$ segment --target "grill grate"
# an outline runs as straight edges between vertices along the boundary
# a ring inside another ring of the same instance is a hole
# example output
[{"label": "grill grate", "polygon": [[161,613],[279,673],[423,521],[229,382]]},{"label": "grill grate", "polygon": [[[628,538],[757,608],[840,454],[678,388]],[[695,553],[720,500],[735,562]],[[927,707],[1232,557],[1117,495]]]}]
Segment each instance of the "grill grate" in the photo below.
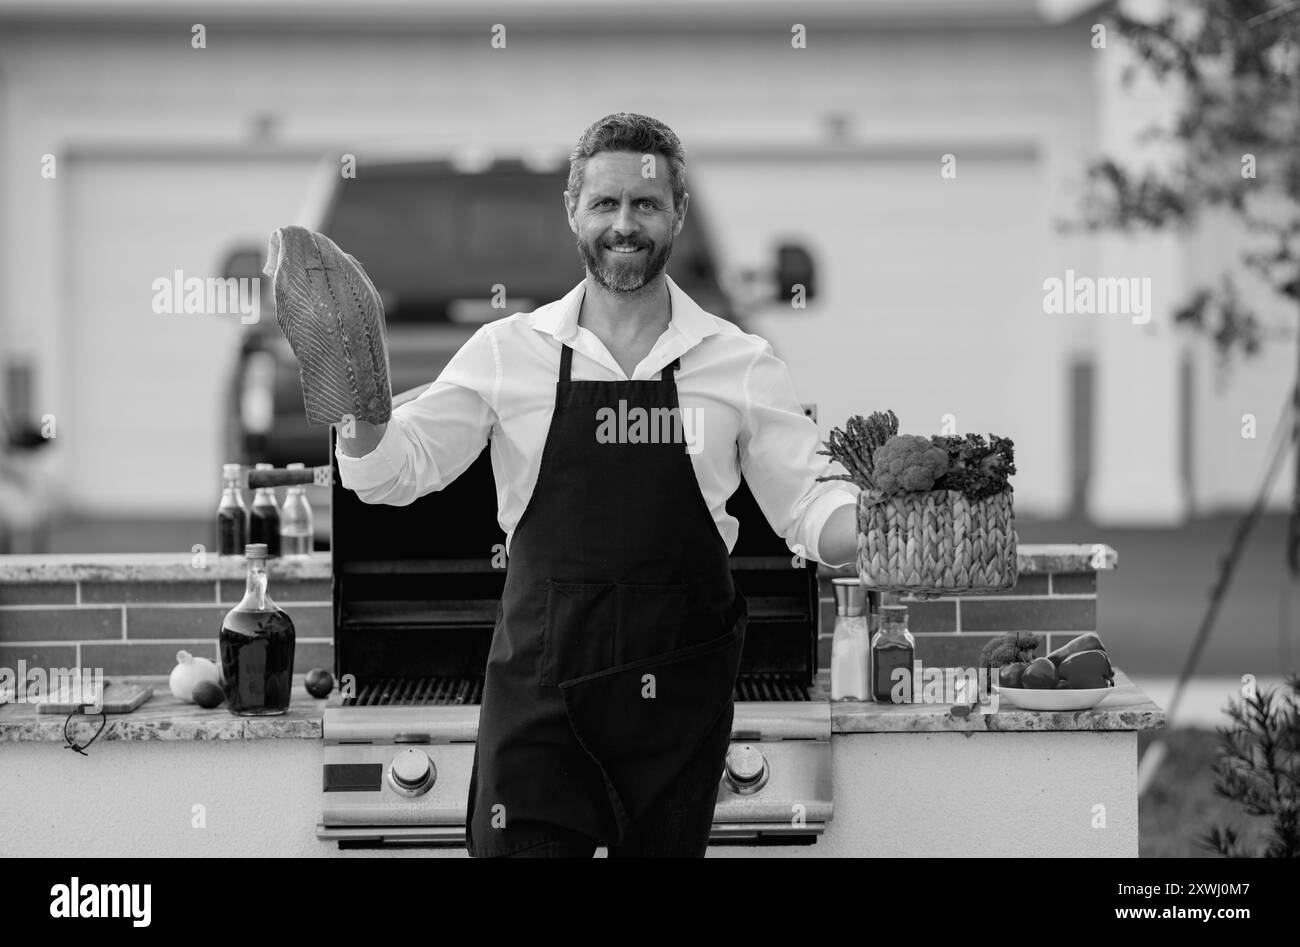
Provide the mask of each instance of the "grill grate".
[{"label": "grill grate", "polygon": [[[364,684],[355,696],[343,698],[342,706],[437,706],[481,704],[484,681],[483,676],[442,676],[419,678],[384,678]],[[798,675],[769,672],[742,675],[737,682],[734,693],[735,701],[805,702],[811,700],[809,690],[800,680]]]},{"label": "grill grate", "polygon": [[802,683],[799,675],[773,672],[760,672],[743,675],[738,679],[734,695],[736,701],[806,702],[811,700],[808,687]]},{"label": "grill grate", "polygon": [[355,696],[343,698],[342,706],[417,706],[476,705],[481,703],[484,680],[483,676],[441,676],[418,678],[385,678],[364,684]]}]

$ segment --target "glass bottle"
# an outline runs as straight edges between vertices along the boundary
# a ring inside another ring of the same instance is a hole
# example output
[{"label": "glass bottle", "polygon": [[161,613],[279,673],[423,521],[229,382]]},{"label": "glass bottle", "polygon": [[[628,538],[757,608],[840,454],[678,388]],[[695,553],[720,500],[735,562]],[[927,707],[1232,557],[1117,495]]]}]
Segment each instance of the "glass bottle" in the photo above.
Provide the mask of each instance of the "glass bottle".
[{"label": "glass bottle", "polygon": [[273,602],[267,593],[266,544],[247,544],[246,552],[248,566],[245,596],[225,617],[220,634],[220,651],[223,687],[229,710],[236,715],[253,716],[283,714],[290,703],[295,645],[295,628],[289,616]]},{"label": "glass bottle", "polygon": [[216,517],[218,555],[238,555],[242,553],[247,542],[249,526],[249,512],[244,502],[240,485],[240,465],[236,463],[222,464],[223,490]]},{"label": "glass bottle", "polygon": [[871,657],[872,697],[877,701],[888,703],[896,702],[893,695],[899,681],[895,674],[896,670],[901,669],[906,673],[906,678],[899,693],[908,699],[900,702],[908,702],[911,698],[915,640],[908,628],[907,607],[902,605],[885,605],[880,608],[880,625],[872,640],[870,652]]},{"label": "glass bottle", "polygon": [[[280,515],[281,556],[294,556],[309,556],[314,548],[314,535],[313,514],[306,496],[305,485],[295,484],[288,487],[284,505]],[[291,463],[287,465],[287,470],[305,469],[304,463]]]},{"label": "glass bottle", "polygon": [[[265,486],[256,488],[250,514],[249,543],[266,544],[268,557],[278,557],[280,553],[280,515],[274,488]],[[268,463],[259,463],[255,465],[255,470],[274,470],[273,464]]]},{"label": "glass bottle", "polygon": [[871,699],[869,677],[871,630],[867,590],[857,578],[834,578],[832,582],[836,600],[836,622],[833,636],[831,662],[831,700],[854,700],[863,701]]}]

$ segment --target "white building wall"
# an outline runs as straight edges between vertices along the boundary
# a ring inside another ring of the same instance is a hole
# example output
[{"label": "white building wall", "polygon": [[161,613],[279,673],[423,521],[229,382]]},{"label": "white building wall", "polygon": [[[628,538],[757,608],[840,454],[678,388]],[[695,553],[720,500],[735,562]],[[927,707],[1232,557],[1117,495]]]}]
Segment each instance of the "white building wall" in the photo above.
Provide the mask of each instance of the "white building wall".
[{"label": "white building wall", "polygon": [[[184,156],[217,152],[255,159],[240,166],[254,191],[274,180],[273,193],[235,228],[228,206],[186,206],[189,260],[234,242],[260,239],[300,198],[279,174],[318,151],[364,153],[367,141],[412,136],[448,145],[569,146],[587,124],[612,111],[654,114],[680,133],[699,188],[714,187],[700,192],[726,265],[764,263],[779,236],[802,237],[822,258],[823,299],[808,313],[766,312],[754,324],[788,359],[802,398],[820,403],[823,432],[849,414],[893,407],[909,431],[936,432],[940,414],[954,413],[959,429],[1009,434],[1018,447],[1017,505],[1023,513],[1058,514],[1068,501],[1066,367],[1069,357],[1096,347],[1096,321],[1044,316],[1039,305],[1042,279],[1096,259],[1094,244],[1056,237],[1053,220],[1070,209],[1082,163],[1094,145],[1095,111],[1087,26],[1055,29],[965,24],[903,28],[810,25],[809,49],[792,50],[787,29],[685,28],[670,32],[531,27],[510,33],[506,50],[492,50],[485,28],[394,32],[250,30],[219,24],[209,29],[207,50],[192,50],[187,29],[12,27],[0,34],[0,184],[0,274],[0,346],[37,359],[37,405],[74,425],[89,400],[137,395],[117,410],[139,411],[140,393],[124,380],[163,362],[187,366],[194,391],[217,392],[229,359],[217,351],[236,337],[229,325],[183,335],[122,332],[134,342],[117,356],[122,385],[77,386],[89,336],[97,348],[114,338],[83,331],[91,318],[139,327],[161,317],[113,304],[90,314],[75,284],[81,208],[68,172],[83,164],[109,187],[94,159],[119,147],[155,157],[170,187],[205,187],[204,165]],[[165,443],[124,442],[109,468],[121,484],[110,492],[89,468],[114,439],[103,437],[90,456],[61,441],[65,494],[84,510],[202,515],[213,501],[219,456],[216,411],[170,428]],[[765,214],[763,201],[738,205],[727,178],[744,152],[784,154],[768,187],[783,214]],[[893,240],[872,213],[872,194],[893,194],[889,228],[908,224],[895,184],[916,194],[915,229]],[[1234,477],[1208,464],[1199,472],[1207,497],[1236,498]],[[146,217],[122,214],[103,253],[132,246]],[[917,256],[929,227],[946,266],[929,270]],[[64,158],[57,182],[39,179],[40,155]],[[167,481],[147,473],[187,456],[186,474]],[[947,152],[958,157],[958,181],[941,180],[938,160]],[[944,342],[934,337],[947,311],[966,322]],[[850,187],[859,173],[864,189],[837,204],[835,186]],[[179,253],[160,253],[153,270],[171,274]],[[996,200],[973,193],[977,180],[995,181]],[[887,291],[873,299],[851,291],[874,281]],[[839,146],[827,130],[834,115],[846,133]],[[821,172],[827,152],[838,148],[834,174]],[[1177,404],[1152,405],[1156,423]],[[973,320],[987,321],[996,331],[970,331]],[[965,200],[945,201],[958,187],[970,189]],[[183,482],[211,468],[210,483]],[[259,144],[252,135],[258,126],[272,130]]]}]

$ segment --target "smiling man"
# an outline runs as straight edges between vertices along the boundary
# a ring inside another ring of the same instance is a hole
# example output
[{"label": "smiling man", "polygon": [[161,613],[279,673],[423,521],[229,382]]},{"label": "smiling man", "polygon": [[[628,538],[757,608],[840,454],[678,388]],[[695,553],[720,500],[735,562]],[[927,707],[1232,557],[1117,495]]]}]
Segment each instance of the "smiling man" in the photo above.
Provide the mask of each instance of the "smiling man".
[{"label": "smiling man", "polygon": [[795,552],[837,566],[854,558],[854,490],[842,481],[823,482],[817,426],[804,415],[786,368],[765,341],[699,308],[663,271],[687,213],[684,151],[672,130],[646,116],[618,112],[587,128],[572,153],[563,206],[587,275],[564,299],[482,326],[420,397],[398,407],[385,425],[356,424],[355,437],[338,439],[341,482],[366,502],[403,505],[456,479],[489,443],[509,556],[505,588],[488,662],[467,813],[467,848],[473,856],[589,856],[603,843],[612,856],[703,856],[729,740],[747,609],[728,568],[738,526],[724,506],[743,476],[771,525]]}]

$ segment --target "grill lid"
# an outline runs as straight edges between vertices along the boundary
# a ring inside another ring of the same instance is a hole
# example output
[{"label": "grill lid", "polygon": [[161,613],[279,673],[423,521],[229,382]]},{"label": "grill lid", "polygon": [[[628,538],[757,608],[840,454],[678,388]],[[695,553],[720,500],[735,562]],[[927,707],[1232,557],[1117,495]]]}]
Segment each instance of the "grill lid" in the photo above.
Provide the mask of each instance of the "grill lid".
[{"label": "grill lid", "polygon": [[[336,676],[352,675],[357,688],[356,701],[428,701],[433,680],[482,678],[505,581],[505,537],[496,520],[496,492],[488,447],[464,473],[443,490],[429,493],[404,507],[365,503],[342,485],[334,450],[338,432],[331,426],[333,614]],[[731,557],[733,579],[748,603],[749,616],[741,665],[743,687],[762,693],[806,693],[815,673],[818,609],[815,564],[794,559],[782,538],[773,531],[743,480],[726,507],[739,523],[738,540]],[[473,687],[456,685],[450,700],[466,702]],[[744,696],[738,686],[738,699],[765,699]]]}]

